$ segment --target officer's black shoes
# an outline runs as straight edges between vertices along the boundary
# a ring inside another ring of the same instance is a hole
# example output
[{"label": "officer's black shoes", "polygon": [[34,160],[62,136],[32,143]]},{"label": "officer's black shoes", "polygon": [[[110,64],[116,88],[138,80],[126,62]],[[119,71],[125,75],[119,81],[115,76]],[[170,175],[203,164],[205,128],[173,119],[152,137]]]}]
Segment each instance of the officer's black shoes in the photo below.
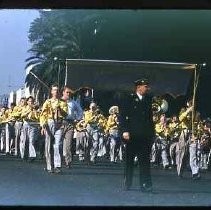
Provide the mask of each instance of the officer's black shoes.
[{"label": "officer's black shoes", "polygon": [[142,192],[147,193],[153,192],[152,191],[152,186],[148,184],[143,184],[140,188]]},{"label": "officer's black shoes", "polygon": [[193,174],[192,177],[193,180],[199,180],[201,177],[199,173],[195,173],[197,174]]}]

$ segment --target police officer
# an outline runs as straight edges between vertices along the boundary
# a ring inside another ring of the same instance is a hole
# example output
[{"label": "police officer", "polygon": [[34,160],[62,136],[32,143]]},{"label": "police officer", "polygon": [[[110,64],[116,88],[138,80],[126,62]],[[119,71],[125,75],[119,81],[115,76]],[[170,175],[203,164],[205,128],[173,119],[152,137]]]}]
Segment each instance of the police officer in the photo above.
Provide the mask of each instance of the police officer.
[{"label": "police officer", "polygon": [[132,183],[134,163],[134,158],[137,154],[139,164],[140,172],[139,180],[140,182],[140,187],[143,192],[152,192],[152,185],[150,167],[150,154],[154,136],[155,136],[155,131],[153,122],[152,107],[152,96],[148,93],[150,88],[149,83],[147,79],[140,79],[135,82],[135,92],[125,99],[122,104],[122,111],[123,121],[122,126],[123,138],[126,143],[126,159],[124,179],[124,189],[126,190],[130,189]]}]

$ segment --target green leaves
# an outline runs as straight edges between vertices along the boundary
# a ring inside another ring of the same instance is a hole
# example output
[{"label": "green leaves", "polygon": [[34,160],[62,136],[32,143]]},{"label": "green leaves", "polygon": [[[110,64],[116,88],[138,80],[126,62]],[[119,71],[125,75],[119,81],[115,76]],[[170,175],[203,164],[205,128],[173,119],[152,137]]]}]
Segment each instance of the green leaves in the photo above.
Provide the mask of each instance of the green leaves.
[{"label": "green leaves", "polygon": [[[41,80],[50,85],[55,82],[63,85],[64,81],[64,77],[65,69],[64,60],[67,58],[82,58],[86,57],[89,58],[92,52],[90,49],[90,45],[93,40],[93,34],[96,23],[99,22],[100,17],[100,13],[95,10],[56,10],[46,11],[40,10],[40,17],[34,20],[31,24],[28,37],[30,42],[32,43],[32,47],[27,51],[31,53],[31,56],[26,59],[26,69],[31,67],[31,71],[38,76]],[[36,79],[36,78],[29,74],[26,78],[26,83],[31,89],[40,90],[42,86]],[[45,91],[41,92],[39,91],[39,94],[47,95]],[[54,56],[58,58],[58,60],[54,60]],[[57,81],[59,77],[60,81]]]}]

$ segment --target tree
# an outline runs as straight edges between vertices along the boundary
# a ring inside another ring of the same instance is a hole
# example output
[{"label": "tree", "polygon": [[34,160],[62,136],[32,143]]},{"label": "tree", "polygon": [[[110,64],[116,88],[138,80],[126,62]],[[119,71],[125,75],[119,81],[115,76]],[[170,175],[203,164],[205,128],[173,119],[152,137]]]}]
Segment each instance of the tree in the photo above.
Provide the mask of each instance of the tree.
[{"label": "tree", "polygon": [[[29,32],[29,40],[32,44],[31,49],[27,50],[33,55],[26,59],[26,68],[32,65],[32,70],[41,80],[45,81],[49,85],[57,82],[62,83],[64,80],[64,66],[65,66],[63,61],[67,58],[82,58],[90,56],[90,38],[92,27],[91,23],[99,17],[99,15],[95,14],[91,11],[88,12],[84,10],[74,10],[70,11],[64,10],[53,10],[50,12],[40,10],[40,17],[34,20],[31,24]],[[30,89],[34,89],[39,92],[40,95],[47,95],[40,83],[37,82],[36,78],[29,74],[26,78],[26,85],[30,87]],[[58,81],[58,72],[59,64],[61,68],[61,72],[60,81]],[[56,57],[60,59],[57,61],[53,60]]]}]

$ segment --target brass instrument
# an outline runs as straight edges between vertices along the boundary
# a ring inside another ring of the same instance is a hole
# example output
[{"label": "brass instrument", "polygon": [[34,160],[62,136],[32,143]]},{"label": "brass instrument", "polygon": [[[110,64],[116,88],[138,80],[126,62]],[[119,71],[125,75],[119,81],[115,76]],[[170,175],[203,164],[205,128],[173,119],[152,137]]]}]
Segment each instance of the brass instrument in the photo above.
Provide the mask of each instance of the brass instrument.
[{"label": "brass instrument", "polygon": [[159,97],[154,97],[153,99],[152,108],[153,114],[157,115],[158,114],[162,114],[167,112],[168,110],[168,102],[166,100]]},{"label": "brass instrument", "polygon": [[79,132],[86,131],[86,127],[85,120],[83,120],[79,121],[76,125],[76,130]]}]

